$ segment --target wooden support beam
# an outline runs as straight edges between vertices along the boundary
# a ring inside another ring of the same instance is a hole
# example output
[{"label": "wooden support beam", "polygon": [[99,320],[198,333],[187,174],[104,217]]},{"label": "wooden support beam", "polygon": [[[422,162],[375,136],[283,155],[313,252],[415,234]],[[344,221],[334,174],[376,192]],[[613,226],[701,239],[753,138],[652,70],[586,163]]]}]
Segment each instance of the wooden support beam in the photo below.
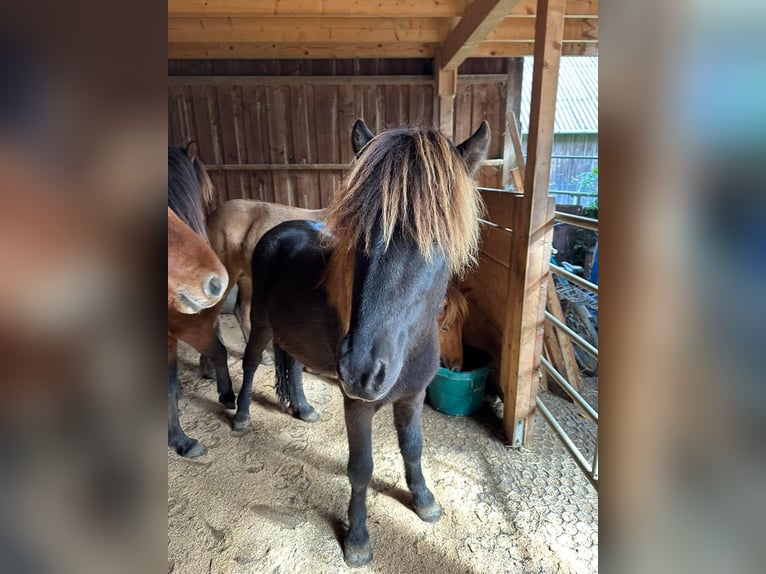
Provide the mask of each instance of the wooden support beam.
[{"label": "wooden support beam", "polygon": [[[568,382],[578,391],[582,389],[582,377],[574,353],[572,343],[567,334],[560,329],[556,328],[550,320],[546,320],[546,330],[550,327],[553,331],[562,355],[563,369],[556,366],[556,369],[567,378]],[[566,323],[562,307],[557,293],[553,285],[553,280],[551,276],[549,279],[549,287],[546,298],[549,312],[563,323]]]},{"label": "wooden support beam", "polygon": [[514,446],[520,446],[530,440],[540,373],[539,364],[542,348],[545,297],[549,279],[548,266],[555,200],[548,195],[553,135],[554,117],[564,23],[565,0],[538,0],[534,67],[532,82],[532,101],[526,170],[524,181],[525,192],[515,210],[511,250],[506,321],[504,332],[500,379],[506,390],[504,406],[504,426],[507,436]]},{"label": "wooden support beam", "polygon": [[506,101],[506,127],[503,144],[503,160],[502,185],[507,188],[512,182],[516,190],[521,192],[524,186],[519,186],[520,176],[518,169],[514,175],[513,169],[516,164],[513,144],[511,139],[509,117],[519,117],[520,113],[523,72],[523,58],[509,58],[507,62]]},{"label": "wooden support beam", "polygon": [[200,43],[194,42],[168,43],[168,59],[227,59],[231,58],[260,59],[377,58],[429,58],[434,57],[437,45],[432,43],[365,43],[361,40],[357,43],[339,44],[321,44],[260,42],[234,43]]},{"label": "wooden support beam", "polygon": [[470,0],[377,0],[373,2],[366,0],[179,0],[168,0],[168,16],[268,16],[353,17],[366,16],[389,17],[440,17],[453,18],[462,16]]},{"label": "wooden support beam", "polygon": [[[485,42],[478,45],[471,57],[510,57],[529,56],[534,55],[534,42],[507,42],[503,43],[491,42]],[[562,55],[569,56],[594,56],[598,55],[598,42],[564,42],[562,48]]]},{"label": "wooden support beam", "polygon": [[[168,43],[234,43],[245,42],[268,43],[344,44],[371,43],[441,43],[451,28],[451,20],[440,18],[393,18],[371,17],[349,18],[269,17],[172,17],[168,17]],[[517,32],[523,36],[527,27],[523,27]]]},{"label": "wooden support beam", "polygon": [[[365,16],[388,17],[426,17],[459,18],[464,15],[470,0],[377,0],[373,2],[365,0],[168,0],[168,16],[264,16],[354,17]],[[598,0],[568,0],[566,6],[566,14],[577,17],[598,15]],[[522,16],[533,16],[537,12],[536,0],[520,0],[512,10],[510,14]]]},{"label": "wooden support beam", "polygon": [[470,56],[480,42],[484,41],[512,10],[519,0],[474,0],[466,9],[465,13],[455,28],[450,32],[439,51],[438,61],[439,67],[448,70],[456,70],[465,59]]},{"label": "wooden support beam", "polygon": [[451,139],[454,139],[454,104],[457,87],[457,70],[445,70],[436,66],[436,97],[437,101],[433,109],[438,110],[438,125],[440,130]]},{"label": "wooden support beam", "polygon": [[[486,38],[486,43],[521,42],[533,42],[535,37],[535,18],[525,18],[511,17],[503,20]],[[598,40],[598,18],[567,18],[564,23],[564,42],[593,42]],[[424,27],[425,25],[415,24]]]}]

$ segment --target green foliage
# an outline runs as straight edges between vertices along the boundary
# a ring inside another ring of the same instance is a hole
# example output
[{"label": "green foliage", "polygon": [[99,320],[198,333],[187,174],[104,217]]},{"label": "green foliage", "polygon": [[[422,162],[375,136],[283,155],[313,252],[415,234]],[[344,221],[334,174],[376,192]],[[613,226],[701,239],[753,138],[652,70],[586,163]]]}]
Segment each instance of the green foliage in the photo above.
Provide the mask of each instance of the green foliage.
[{"label": "green foliage", "polygon": [[[575,233],[575,238],[572,244],[572,254],[570,264],[585,266],[586,256],[594,246],[597,239],[597,234],[592,231],[580,228]],[[573,182],[577,185],[577,191],[598,192],[598,166],[590,171],[581,173],[573,178]],[[598,197],[594,201],[583,207],[582,215],[589,218],[598,219]]]}]

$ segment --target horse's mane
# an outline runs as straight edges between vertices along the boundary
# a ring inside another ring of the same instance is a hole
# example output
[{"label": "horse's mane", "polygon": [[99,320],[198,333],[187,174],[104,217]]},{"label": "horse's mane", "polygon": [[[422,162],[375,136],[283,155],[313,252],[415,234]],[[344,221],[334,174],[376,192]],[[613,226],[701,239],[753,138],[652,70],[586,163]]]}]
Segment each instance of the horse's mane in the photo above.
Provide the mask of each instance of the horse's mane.
[{"label": "horse's mane", "polygon": [[213,200],[213,188],[212,183],[202,163],[197,157],[190,159],[186,148],[172,146],[168,147],[168,206],[188,225],[197,233],[206,238],[205,207],[210,205]]},{"label": "horse's mane", "polygon": [[478,218],[483,210],[480,195],[476,192],[465,164],[455,148],[444,135],[435,130],[403,127],[382,132],[371,140],[352,163],[350,171],[334,197],[326,220],[331,244],[337,251],[351,251],[361,240],[368,253],[371,247],[371,231],[378,224],[382,227],[384,244],[387,248],[396,230],[415,242],[425,257],[429,260],[437,250],[447,258],[452,273],[459,274],[468,266],[475,263],[479,237]]},{"label": "horse's mane", "polygon": [[443,312],[441,326],[450,327],[457,321],[464,322],[469,312],[467,299],[456,282],[450,281],[446,295],[446,303]]}]

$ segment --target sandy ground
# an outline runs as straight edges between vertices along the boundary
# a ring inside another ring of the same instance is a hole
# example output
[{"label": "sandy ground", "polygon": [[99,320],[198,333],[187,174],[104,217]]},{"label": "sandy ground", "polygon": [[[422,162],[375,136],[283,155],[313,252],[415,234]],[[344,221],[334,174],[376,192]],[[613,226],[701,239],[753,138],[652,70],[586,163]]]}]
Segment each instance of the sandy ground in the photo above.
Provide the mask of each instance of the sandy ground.
[{"label": "sandy ground", "polygon": [[[307,424],[280,411],[273,387],[273,368],[261,365],[256,375],[252,408],[253,430],[245,435],[231,431],[231,413],[218,404],[214,381],[200,379],[196,353],[185,347],[180,351],[181,419],[187,434],[202,441],[209,449],[205,457],[189,461],[168,450],[168,572],[187,574],[228,573],[331,573],[351,571],[343,561],[342,546],[350,488],[345,472],[347,450],[340,389],[321,378],[304,373],[306,395],[322,417],[318,423]],[[411,509],[390,406],[381,410],[374,419],[373,436],[375,469],[368,497],[368,526],[375,556],[369,566],[352,571],[384,573],[588,573],[597,571],[597,495],[541,419],[536,420],[536,439],[523,451],[509,449],[503,437],[498,412],[502,405],[489,400],[478,415],[466,418],[445,416],[426,405],[423,424],[424,448],[423,466],[427,481],[445,511],[438,524],[423,523]],[[242,338],[232,316],[225,316],[222,325],[236,391],[241,381]],[[561,400],[548,395],[547,404]]]}]

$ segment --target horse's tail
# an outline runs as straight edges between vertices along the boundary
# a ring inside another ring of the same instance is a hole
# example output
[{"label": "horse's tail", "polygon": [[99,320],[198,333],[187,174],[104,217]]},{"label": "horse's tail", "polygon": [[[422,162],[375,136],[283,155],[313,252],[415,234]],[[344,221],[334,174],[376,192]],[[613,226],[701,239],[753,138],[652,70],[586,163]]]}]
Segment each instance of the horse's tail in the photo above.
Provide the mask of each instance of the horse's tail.
[{"label": "horse's tail", "polygon": [[289,367],[292,362],[288,354],[275,342],[273,345],[274,349],[275,379],[275,386],[281,407],[284,412],[290,406],[289,387],[289,375],[290,377]]}]

